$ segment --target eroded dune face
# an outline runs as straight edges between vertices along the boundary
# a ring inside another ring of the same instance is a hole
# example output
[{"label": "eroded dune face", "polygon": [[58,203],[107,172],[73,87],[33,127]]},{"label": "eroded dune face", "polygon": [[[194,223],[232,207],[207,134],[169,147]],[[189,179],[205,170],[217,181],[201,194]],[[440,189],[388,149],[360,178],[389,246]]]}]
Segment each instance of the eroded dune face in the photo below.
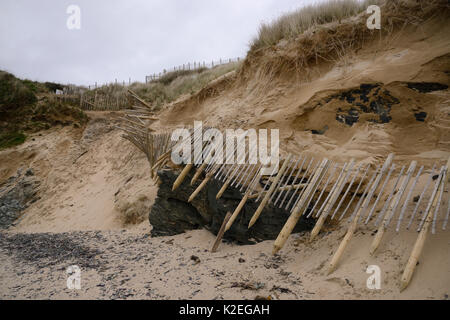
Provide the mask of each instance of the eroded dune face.
[{"label": "eroded dune face", "polygon": [[[390,233],[377,256],[367,253],[375,231],[365,225],[356,233],[348,259],[332,277],[324,276],[324,267],[344,235],[345,228],[335,225],[321,235],[320,241],[308,242],[309,234],[293,235],[279,256],[269,257],[274,242],[268,240],[252,246],[223,245],[223,251],[215,255],[208,253],[215,236],[203,229],[168,237],[150,238],[118,231],[138,224],[147,235],[149,228],[147,217],[158,189],[151,178],[147,159],[114,128],[114,115],[94,111],[86,128],[58,127],[33,136],[22,145],[0,153],[0,186],[0,198],[6,193],[22,201],[17,205],[19,220],[7,219],[8,237],[3,238],[7,248],[21,253],[22,243],[63,242],[71,249],[75,241],[96,249],[100,242],[103,264],[113,266],[110,271],[90,270],[93,279],[86,286],[94,292],[84,293],[86,298],[117,297],[114,286],[98,293],[99,276],[108,278],[124,265],[131,267],[123,274],[133,274],[130,286],[138,297],[148,297],[144,283],[154,283],[155,291],[151,298],[254,298],[254,292],[232,289],[248,282],[266,285],[259,294],[278,296],[277,289],[283,289],[280,298],[448,298],[449,233],[441,232],[427,242],[419,272],[409,290],[403,295],[398,292],[397,280],[416,238],[416,232]],[[352,50],[342,50],[338,56],[326,62],[314,59],[307,65],[291,65],[302,49],[299,43],[282,41],[277,46],[248,55],[242,70],[228,74],[212,82],[199,92],[175,102],[163,110],[152,127],[157,132],[170,130],[181,125],[191,126],[195,120],[202,120],[219,129],[236,128],[275,128],[280,130],[282,153],[306,153],[315,157],[326,157],[341,163],[353,158],[362,163],[378,163],[390,153],[395,153],[395,162],[405,165],[413,159],[430,169],[436,160],[447,159],[450,154],[450,24],[439,19],[431,19],[413,27],[402,29],[382,38],[369,39]],[[40,274],[29,272],[27,264],[20,264],[27,276],[16,280],[15,266],[8,256],[5,264],[7,271],[7,297],[14,297],[17,282],[27,284]],[[366,288],[366,266],[383,263],[383,290],[374,293]],[[40,264],[49,279],[42,292],[34,296],[45,298],[64,274],[55,273]],[[345,24],[342,31],[350,41],[357,30]],[[33,254],[38,248],[30,246],[24,255],[34,265]],[[427,182],[428,176],[421,176],[416,188],[421,191]],[[201,290],[194,291],[189,277],[195,277]],[[192,253],[197,255],[201,265],[191,265]],[[104,241],[88,230],[101,230]],[[149,261],[158,268],[148,273]],[[26,184],[27,192],[15,195]],[[57,236],[47,235],[40,232],[57,232]],[[389,181],[386,189],[393,189],[393,181]],[[61,290],[60,297],[71,297]],[[29,291],[21,295],[29,298]]]},{"label": "eroded dune face", "polygon": [[[122,138],[120,132],[114,128],[115,117],[105,113],[91,114],[92,118],[85,128],[59,127],[33,135],[22,145],[10,150],[5,150],[0,153],[1,159],[9,159],[0,163],[0,172],[10,179],[4,180],[0,188],[0,199],[10,202],[18,200],[20,205],[16,213],[19,218],[9,230],[24,232],[61,232],[81,230],[109,230],[132,226],[147,220],[148,212],[156,192],[156,187],[150,177],[148,163],[144,155]],[[24,184],[30,188],[26,195],[18,191],[18,196],[14,198],[14,191]],[[9,224],[1,227],[7,228]]]},{"label": "eroded dune face", "polygon": [[313,64],[301,73],[266,73],[260,63],[269,61],[272,65],[295,53],[289,45],[274,48],[247,58],[242,71],[230,74],[210,85],[195,95],[175,103],[161,115],[161,121],[154,128],[165,128],[181,124],[192,125],[194,120],[203,120],[219,128],[279,128],[281,137],[281,149],[285,152],[305,152],[342,161],[354,158],[371,162],[377,157],[394,152],[399,160],[416,159],[427,166],[436,160],[446,158],[450,153],[450,96],[449,91],[450,49],[449,26],[440,20],[431,20],[418,28],[403,30],[380,40],[372,41],[360,49],[330,63]]},{"label": "eroded dune face", "polygon": [[[299,43],[283,41],[277,46],[248,55],[242,69],[215,80],[197,93],[177,101],[163,110],[153,128],[157,131],[167,131],[181,125],[192,125],[194,120],[202,120],[219,129],[234,128],[276,128],[280,130],[282,153],[308,153],[317,157],[325,157],[341,162],[354,158],[358,161],[373,163],[391,153],[395,153],[397,162],[407,163],[413,159],[430,168],[435,161],[447,158],[450,153],[450,103],[449,90],[450,50],[449,25],[439,17],[415,26],[364,42],[355,50],[351,50],[331,61],[310,61],[307,68],[292,69],[287,62],[299,55]],[[129,143],[121,138],[120,133],[112,128],[109,116],[92,113],[93,118],[85,129],[60,128],[37,135],[23,145],[1,153],[0,174],[1,182],[15,175],[20,176],[27,168],[32,167],[38,184],[40,200],[26,205],[26,213],[15,227],[21,230],[48,231],[84,230],[118,228],[143,220],[138,212],[147,212],[157,191],[148,175],[148,164],[144,156]],[[343,25],[343,31],[348,31],[349,26]],[[318,33],[318,40],[323,40],[322,34]]]}]

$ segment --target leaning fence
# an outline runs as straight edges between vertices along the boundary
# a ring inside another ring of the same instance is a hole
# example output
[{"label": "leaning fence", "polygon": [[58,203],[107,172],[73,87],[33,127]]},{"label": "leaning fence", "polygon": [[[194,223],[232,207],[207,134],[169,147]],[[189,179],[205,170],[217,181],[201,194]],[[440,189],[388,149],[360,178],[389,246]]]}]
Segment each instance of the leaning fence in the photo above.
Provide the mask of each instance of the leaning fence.
[{"label": "leaning fence", "polygon": [[129,108],[129,102],[127,96],[124,94],[117,95],[109,94],[97,94],[97,93],[93,96],[85,96],[82,94],[79,101],[81,109],[89,111],[116,111]]},{"label": "leaning fence", "polygon": [[80,109],[87,111],[116,111],[126,109],[129,107],[130,103],[127,96],[125,92],[123,93],[104,93],[95,91],[92,95],[84,92],[79,93],[65,94],[55,94],[56,99],[62,102],[71,104],[79,106]]},{"label": "leaning fence", "polygon": [[[333,273],[348,256],[343,254],[354,235],[364,224],[373,231],[373,237],[369,250],[371,255],[381,250],[383,245],[394,239],[385,235],[390,231],[394,234],[413,228],[418,234],[410,255],[399,280],[401,292],[409,285],[421,254],[428,234],[435,234],[439,229],[446,230],[450,216],[450,201],[448,193],[450,158],[437,161],[432,168],[421,167],[415,159],[408,164],[394,164],[394,154],[389,154],[384,162],[376,166],[352,159],[345,163],[338,163],[326,158],[319,158],[306,154],[289,154],[279,161],[270,175],[263,173],[264,163],[251,163],[251,153],[256,151],[258,146],[244,150],[244,164],[230,163],[239,153],[237,144],[224,162],[215,152],[226,147],[211,140],[206,143],[203,150],[197,151],[205,161],[197,164],[189,163],[182,166],[181,170],[172,187],[173,193],[180,187],[191,171],[196,168],[189,185],[196,187],[187,200],[190,204],[212,179],[222,185],[215,198],[219,200],[227,189],[232,188],[241,193],[241,201],[233,211],[229,211],[223,221],[211,251],[216,251],[225,233],[235,224],[235,228],[251,228],[263,213],[263,209],[272,210],[276,208],[286,211],[289,217],[273,244],[272,254],[276,254],[284,247],[300,218],[313,218],[314,227],[311,232],[309,241],[324,239],[318,234],[324,234],[326,222],[330,226],[342,224],[346,232],[327,264],[326,275]],[[126,119],[127,127],[121,129],[125,132],[124,137],[146,154],[151,167],[152,177],[160,169],[173,168],[172,155],[174,145],[170,140],[170,133],[156,135],[151,133],[148,122]],[[192,150],[206,128],[193,128],[183,142],[191,145],[188,150]],[[251,200],[259,204],[255,212],[253,206],[246,206]],[[421,178],[427,184],[417,184]],[[417,198],[411,195],[420,194]]]}]

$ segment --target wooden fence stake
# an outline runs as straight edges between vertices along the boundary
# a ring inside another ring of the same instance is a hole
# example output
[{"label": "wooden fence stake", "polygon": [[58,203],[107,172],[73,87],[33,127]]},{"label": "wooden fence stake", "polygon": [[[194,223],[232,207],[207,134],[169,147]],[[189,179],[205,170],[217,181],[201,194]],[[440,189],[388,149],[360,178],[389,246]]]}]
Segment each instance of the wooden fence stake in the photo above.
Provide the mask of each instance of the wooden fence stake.
[{"label": "wooden fence stake", "polygon": [[[295,170],[298,166],[299,163],[301,159],[301,157],[299,157],[297,161],[298,162],[295,162],[290,173],[287,178],[283,187],[286,188],[291,180],[293,174]],[[274,206],[276,206],[283,193],[286,189],[282,189],[281,191],[279,188],[279,194],[274,203]]]},{"label": "wooden fence stake", "polygon": [[[293,180],[292,181],[292,188],[294,191],[294,195],[295,193],[295,188],[294,186],[299,176],[300,175],[307,157],[305,157],[307,156],[303,157],[303,160],[300,166],[297,170],[297,172]],[[282,207],[289,194],[289,191],[292,189],[290,188],[285,190],[287,191],[285,194],[279,206],[279,208],[283,208]],[[299,159],[300,160],[302,157],[299,158]],[[297,169],[297,166],[296,167]]]},{"label": "wooden fence stake", "polygon": [[194,184],[204,170],[208,165],[208,164],[211,160],[214,152],[212,146],[210,149],[209,147],[207,151],[208,153],[207,157],[203,160],[203,162],[200,166],[196,171],[191,181],[191,186]]},{"label": "wooden fence stake", "polygon": [[404,203],[402,207],[398,222],[397,221],[396,232],[399,232],[400,226],[405,212],[410,199],[413,191],[417,183],[424,168],[424,166],[421,166],[411,187],[410,188]]},{"label": "wooden fence stake", "polygon": [[257,220],[268,201],[271,195],[275,190],[277,186],[278,182],[286,169],[289,163],[292,156],[290,153],[285,160],[275,179],[274,180],[271,185],[268,192],[266,194],[263,199],[250,221],[248,228],[251,228]]},{"label": "wooden fence stake", "polygon": [[378,184],[382,177],[384,172],[389,168],[393,160],[394,154],[389,154],[389,155],[375,180],[372,185],[371,190],[367,195],[364,201],[364,203],[359,209],[351,223],[346,234],[344,238],[340,244],[338,249],[334,255],[329,265],[327,275],[331,274],[335,269],[346,247],[353,236],[353,235],[356,230],[358,222],[362,212],[368,205],[370,201],[373,194],[377,188]]},{"label": "wooden fence stake", "polygon": [[184,180],[187,175],[192,168],[193,166],[193,164],[187,164],[183,169],[182,171],[175,181],[172,188],[172,191],[175,191],[181,184]]},{"label": "wooden fence stake", "polygon": [[[347,211],[350,207],[359,191],[360,188],[368,173],[369,167],[370,169],[370,163],[362,173],[361,179],[356,189],[346,207],[343,211],[338,220],[342,220],[345,215]],[[378,171],[378,168],[375,170]]]},{"label": "wooden fence stake", "polygon": [[[434,196],[432,207],[427,216],[426,221],[421,230],[416,241],[411,254],[407,263],[400,282],[400,291],[406,289],[410,282],[412,277],[419,258],[423,249],[426,239],[432,216],[430,213],[437,204],[437,193],[435,193]],[[448,174],[448,169],[450,165],[450,159],[449,157],[446,168],[444,169]],[[445,182],[442,178],[443,174],[441,177],[441,183],[440,187],[444,189]]]},{"label": "wooden fence stake", "polygon": [[224,234],[226,230],[225,231],[225,227],[227,223],[231,216],[231,214],[232,213],[228,212],[227,213],[222,224],[220,229],[218,233],[215,241],[211,250],[212,253],[216,252],[220,244]]},{"label": "wooden fence stake", "polygon": [[216,199],[220,199],[223,194],[227,188],[230,183],[232,179],[231,175],[225,182],[219,191],[216,196]]},{"label": "wooden fence stake", "polygon": [[[304,173],[301,177],[300,183],[303,183],[307,173],[312,165],[314,160],[314,156],[313,158],[312,156],[308,164]],[[289,210],[288,209],[292,201],[295,197],[295,195],[298,190],[299,189],[294,189],[292,194],[290,198],[285,207],[285,210]],[[297,174],[294,180],[294,184],[295,182],[301,173],[304,164],[307,159],[306,155],[305,157],[302,164],[300,169]],[[302,192],[304,191],[303,189]]]},{"label": "wooden fence stake", "polygon": [[337,185],[333,192],[332,189],[332,194],[328,202],[313,229],[310,236],[310,241],[314,240],[314,239],[319,233],[325,221],[342,191],[343,187],[344,187],[350,173],[353,168],[355,160],[351,159],[350,163],[345,169],[341,179],[337,183]]},{"label": "wooden fence stake", "polygon": [[411,176],[414,171],[417,164],[417,161],[412,161],[405,176],[402,177],[402,181],[398,190],[395,196],[392,200],[381,224],[379,227],[371,245],[370,254],[373,255],[379,246],[386,229],[391,219],[394,215],[399,203],[408,184]]},{"label": "wooden fence stake", "polygon": [[[331,170],[329,175],[327,179],[322,187],[322,189],[317,199],[315,204],[311,210],[307,217],[308,218],[312,215],[319,203],[328,185],[332,178],[335,174],[336,170],[338,166],[338,163],[335,163]],[[331,167],[331,164],[330,165]],[[320,212],[320,209],[319,210]]]},{"label": "wooden fence stake", "polygon": [[311,181],[305,189],[306,189],[302,196],[302,198],[294,208],[290,216],[283,227],[276,240],[273,249],[272,254],[276,254],[284,245],[295,226],[300,218],[301,214],[301,210],[308,194],[310,190],[312,190],[322,174],[323,170],[328,164],[329,160],[326,158],[324,158],[321,164],[316,171]]},{"label": "wooden fence stake", "polygon": [[231,227],[236,218],[244,206],[247,201],[249,196],[249,192],[246,192],[239,204],[234,211],[230,219],[226,225],[225,231],[228,231]]},{"label": "wooden fence stake", "polygon": [[395,164],[392,164],[392,165],[382,186],[373,205],[371,210],[370,210],[365,222],[366,226],[367,225],[374,212],[376,208],[378,203],[382,197],[384,193],[384,190],[386,186],[390,179],[390,177],[392,173],[395,169]]},{"label": "wooden fence stake", "polygon": [[424,199],[425,193],[430,185],[433,179],[431,178],[435,175],[434,174],[436,168],[436,164],[434,164],[430,175],[428,180],[421,194],[420,195],[419,199],[417,202],[406,229],[409,230],[409,229],[412,224],[415,217],[420,204],[421,204],[422,200]]},{"label": "wooden fence stake", "polygon": [[[311,173],[310,174],[306,182],[307,185],[310,185],[309,184],[313,178],[316,171],[319,169],[321,162],[318,160],[316,164],[316,166],[312,167]],[[306,188],[304,188],[299,194],[295,202],[294,203],[290,212],[292,213],[300,200],[302,199],[304,194],[306,195]],[[329,165],[329,163],[327,163],[327,166],[323,169],[325,170]],[[308,190],[308,195],[309,193],[312,190]],[[305,200],[306,202],[306,197]]]},{"label": "wooden fence stake", "polygon": [[191,195],[188,200],[189,203],[193,201],[193,200],[200,192],[206,185],[213,176],[214,170],[211,170],[206,176],[205,178],[197,188]]}]

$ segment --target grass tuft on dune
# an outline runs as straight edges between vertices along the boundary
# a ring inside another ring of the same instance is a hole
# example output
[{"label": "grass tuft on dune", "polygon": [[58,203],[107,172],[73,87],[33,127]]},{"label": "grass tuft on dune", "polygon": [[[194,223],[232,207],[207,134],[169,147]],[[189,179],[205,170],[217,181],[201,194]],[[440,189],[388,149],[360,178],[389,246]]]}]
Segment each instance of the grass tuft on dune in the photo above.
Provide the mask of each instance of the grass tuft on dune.
[{"label": "grass tuft on dune", "polygon": [[281,39],[292,39],[303,33],[311,27],[337,21],[354,16],[366,10],[369,5],[375,5],[380,3],[380,0],[366,0],[362,1],[354,0],[329,0],[322,3],[309,5],[292,12],[284,14],[270,23],[261,23],[258,34],[251,42],[251,51],[277,44]]},{"label": "grass tuft on dune", "polygon": [[0,134],[0,150],[1,150],[15,146],[19,145],[25,142],[26,138],[26,135],[20,132],[10,132],[8,133]]},{"label": "grass tuft on dune", "polygon": [[[147,102],[155,106],[155,109],[159,109],[165,104],[176,100],[180,97],[186,94],[193,94],[205,87],[210,82],[232,71],[236,70],[241,66],[241,62],[233,62],[210,68],[201,68],[197,70],[180,70],[168,72],[163,75],[157,80],[146,83],[135,82],[128,87],[113,84],[102,86],[96,89],[98,94],[103,94],[115,97],[125,95],[127,90],[130,89]],[[93,97],[95,94],[95,90],[91,90],[85,93],[85,97]]]}]

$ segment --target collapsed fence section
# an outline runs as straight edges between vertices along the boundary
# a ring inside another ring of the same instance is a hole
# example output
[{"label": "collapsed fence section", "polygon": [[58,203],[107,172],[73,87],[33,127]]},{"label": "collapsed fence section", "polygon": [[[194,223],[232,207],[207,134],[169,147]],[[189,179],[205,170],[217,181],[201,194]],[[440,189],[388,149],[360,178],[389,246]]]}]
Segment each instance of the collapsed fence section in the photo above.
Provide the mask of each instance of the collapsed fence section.
[{"label": "collapsed fence section", "polygon": [[84,90],[74,93],[65,92],[56,94],[53,96],[59,101],[77,106],[81,109],[87,111],[117,111],[129,108],[132,103],[128,92],[124,90],[120,90],[116,91],[112,90],[106,91],[99,90],[89,91]]},{"label": "collapsed fence section", "polygon": [[[252,227],[258,220],[264,208],[270,204],[289,211],[290,215],[274,243],[272,254],[278,253],[283,247],[301,216],[315,219],[315,225],[311,233],[310,241],[315,240],[327,221],[337,223],[345,223],[347,231],[328,265],[328,274],[334,272],[343,256],[343,253],[359,227],[363,225],[370,225],[376,230],[369,251],[373,255],[383,242],[389,241],[384,236],[389,227],[397,233],[412,228],[419,234],[400,281],[402,290],[408,286],[428,234],[446,230],[450,212],[450,199],[444,199],[448,194],[448,171],[450,161],[438,163],[431,169],[427,169],[413,161],[408,165],[399,166],[393,163],[394,154],[390,154],[382,165],[359,164],[353,159],[345,163],[338,163],[326,158],[317,159],[312,156],[287,154],[269,176],[262,173],[263,163],[250,163],[250,154],[254,151],[249,148],[245,151],[244,164],[217,161],[215,153],[217,149],[212,141],[202,142],[203,146],[201,153],[204,161],[197,164],[188,163],[184,166],[172,187],[173,192],[182,184],[191,170],[197,169],[189,184],[197,186],[187,201],[191,203],[213,178],[223,184],[216,196],[218,200],[227,188],[237,188],[242,195],[242,199],[233,212],[226,215],[211,251],[216,251],[223,236],[231,227],[248,201],[254,201],[260,203],[250,221],[248,228]],[[141,135],[141,141],[164,141],[157,144],[151,143],[149,160],[153,171],[160,169],[170,162],[173,145],[167,133],[162,139],[160,135],[127,130],[130,135]],[[187,141],[194,150],[199,135],[194,129]],[[411,195],[416,192],[420,192],[420,198],[412,199]],[[228,157],[234,157],[238,155],[237,147]],[[428,183],[418,184],[419,179]],[[203,180],[197,183],[201,176]]]},{"label": "collapsed fence section", "polygon": [[122,110],[128,108],[130,104],[128,97],[124,94],[99,94],[95,93],[94,96],[89,96],[81,94],[79,98],[79,105],[82,110],[91,111],[117,111]]}]

